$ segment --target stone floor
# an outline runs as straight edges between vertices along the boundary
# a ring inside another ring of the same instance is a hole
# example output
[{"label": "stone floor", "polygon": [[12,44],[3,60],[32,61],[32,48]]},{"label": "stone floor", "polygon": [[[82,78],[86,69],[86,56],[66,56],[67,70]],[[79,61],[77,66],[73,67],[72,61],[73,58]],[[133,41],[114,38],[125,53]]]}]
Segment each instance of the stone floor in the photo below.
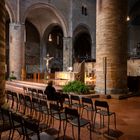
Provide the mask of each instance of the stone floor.
[{"label": "stone floor", "polygon": [[[106,137],[105,133],[103,133],[107,130],[106,123],[104,129],[99,129],[98,125],[99,123],[99,115],[96,122],[97,126],[95,130],[95,132],[92,132],[92,136],[93,140],[105,140],[109,139],[128,140],[140,140],[140,100],[140,96],[136,96],[138,97],[132,97],[120,100],[116,99],[111,99],[97,98],[93,99],[93,101],[96,99],[100,100],[104,100],[108,101],[110,107],[110,111],[112,111],[116,112],[117,122],[117,128],[115,131],[114,128],[113,117],[111,117],[111,123],[110,127],[112,131],[113,130],[114,137],[109,137],[111,138]],[[81,129],[81,140],[89,140],[89,131],[86,127]],[[71,128],[69,125],[66,135],[66,140],[72,140],[72,135]],[[2,140],[7,140],[7,136],[8,132],[4,133],[2,133]],[[19,133],[15,133],[14,138],[14,140],[21,140],[21,139],[18,134]],[[16,87],[15,91],[21,91],[21,89],[18,85],[18,87]],[[55,123],[54,128],[58,128],[58,123],[56,120]],[[75,127],[75,139],[77,140],[77,130]],[[63,133],[61,133],[60,138],[61,136],[60,140],[63,139]],[[84,114],[84,117],[86,117],[86,114]],[[51,130],[50,132],[55,132]],[[8,87],[11,88],[11,86]],[[12,89],[14,89],[13,86]],[[104,121],[107,122],[107,120]],[[55,133],[50,133],[53,134]]]},{"label": "stone floor", "polygon": [[[113,118],[111,119],[111,123],[110,128],[113,129],[115,132],[115,137],[114,135],[113,139],[123,140],[140,140],[140,101],[140,97],[132,97],[130,98],[125,99],[121,100],[111,99],[107,99],[97,98],[100,100],[107,100],[110,106],[110,110],[113,111],[115,111],[117,116],[117,130],[114,130],[114,129]],[[112,139],[112,138],[109,138],[104,135],[104,131],[106,130],[106,126],[104,129],[99,129],[97,125],[96,132],[92,132],[92,136],[93,140],[103,140]],[[81,140],[89,140],[89,132],[87,128],[86,127],[81,129]],[[71,128],[69,125],[66,135],[66,140],[72,140],[72,137]],[[2,133],[2,140],[7,140],[8,138],[7,139],[8,132],[4,132],[6,133]],[[14,138],[14,140],[19,140],[21,139],[18,134],[19,133],[15,133]],[[54,128],[58,128],[58,122],[55,121],[55,123]],[[75,136],[77,140],[77,130],[75,127]],[[60,139],[62,139],[63,138],[63,134],[61,133]],[[96,122],[98,125],[99,119],[99,117]],[[51,132],[53,132],[52,129]]]},{"label": "stone floor", "polygon": [[140,140],[140,120],[139,122],[140,114],[140,97],[132,97],[130,98],[129,98],[121,100],[112,99],[108,99],[110,107],[111,110],[116,112],[117,118],[117,131],[118,129],[121,133],[122,131],[122,136],[118,139],[121,140]]}]

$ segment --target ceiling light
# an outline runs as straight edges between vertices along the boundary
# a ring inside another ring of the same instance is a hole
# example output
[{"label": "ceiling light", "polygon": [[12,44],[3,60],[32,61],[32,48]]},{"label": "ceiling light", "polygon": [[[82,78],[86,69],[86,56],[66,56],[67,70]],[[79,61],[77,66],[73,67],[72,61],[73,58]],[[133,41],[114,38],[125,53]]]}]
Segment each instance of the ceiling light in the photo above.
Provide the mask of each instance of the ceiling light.
[{"label": "ceiling light", "polygon": [[51,43],[52,39],[52,36],[53,35],[49,34],[48,42],[49,40]]}]

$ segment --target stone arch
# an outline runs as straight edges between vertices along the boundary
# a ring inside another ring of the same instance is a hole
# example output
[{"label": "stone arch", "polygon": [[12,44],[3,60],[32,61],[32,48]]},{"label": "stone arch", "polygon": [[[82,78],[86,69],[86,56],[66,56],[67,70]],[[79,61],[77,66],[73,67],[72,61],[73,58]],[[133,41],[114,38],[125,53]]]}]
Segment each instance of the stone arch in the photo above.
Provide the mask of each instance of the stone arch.
[{"label": "stone arch", "polygon": [[73,53],[74,57],[78,56],[79,57],[82,59],[91,59],[91,55],[92,51],[91,53],[92,41],[90,31],[88,26],[83,24],[79,24],[75,29],[73,33]]},{"label": "stone arch", "polygon": [[64,34],[65,37],[69,36],[68,35],[68,25],[65,18],[64,17],[61,13],[57,8],[50,4],[42,3],[38,3],[34,4],[27,8],[27,9],[23,17],[22,21],[24,22],[25,21],[27,16],[29,12],[37,8],[47,8],[51,10],[56,16],[60,21]]},{"label": "stone arch", "polygon": [[87,33],[91,34],[90,31],[89,25],[88,27],[86,24],[82,24],[82,23],[78,25],[77,26],[74,30],[73,33],[73,37],[74,37],[78,34],[82,32],[89,32]]},{"label": "stone arch", "polygon": [[16,21],[16,17],[11,7],[8,3],[9,2],[6,2],[5,7],[8,13],[10,20],[11,23]]},{"label": "stone arch", "polygon": [[[60,24],[54,23],[51,24],[46,28],[42,38],[42,43],[45,45],[41,45],[44,47],[42,48],[46,50],[45,52],[53,57],[54,57],[52,61],[51,62],[51,72],[53,72],[58,71],[63,69],[63,33],[64,35],[63,30]],[[52,39],[56,40],[54,42],[53,44],[53,40],[51,43],[48,41],[50,33],[52,35]],[[57,44],[57,38],[55,37],[59,36],[59,44]],[[50,50],[53,49],[53,51]],[[53,33],[54,31],[54,35]]]},{"label": "stone arch", "polygon": [[[27,26],[31,26],[32,30],[33,29],[32,33],[34,30],[34,33],[37,33],[35,35],[37,36],[33,36],[35,37],[35,40],[33,41],[40,42],[40,35],[38,30],[34,24],[29,21],[28,22],[28,18],[25,22],[26,32],[27,32],[27,29],[31,29]],[[26,34],[26,41],[28,41],[27,38],[28,40],[27,36],[28,37]],[[31,36],[30,34],[30,37],[31,38],[34,38],[32,37]],[[31,33],[31,31],[28,31],[29,32]]]},{"label": "stone arch", "polygon": [[46,28],[44,34],[43,35],[43,39],[44,41],[44,36],[48,36],[51,31],[53,28],[53,27],[58,26],[63,29],[61,25],[56,23],[53,23],[51,24]]}]

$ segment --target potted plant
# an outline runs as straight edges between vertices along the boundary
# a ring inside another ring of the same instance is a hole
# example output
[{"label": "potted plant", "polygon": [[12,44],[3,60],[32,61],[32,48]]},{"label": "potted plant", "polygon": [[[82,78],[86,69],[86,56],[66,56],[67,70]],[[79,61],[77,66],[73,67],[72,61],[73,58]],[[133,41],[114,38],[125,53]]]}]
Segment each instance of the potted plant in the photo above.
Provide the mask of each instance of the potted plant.
[{"label": "potted plant", "polygon": [[62,89],[64,91],[62,92],[71,93],[72,92],[78,94],[88,94],[89,93],[89,89],[88,86],[83,83],[79,81],[74,81],[70,82],[68,84],[64,85]]},{"label": "potted plant", "polygon": [[13,80],[11,79],[15,80],[16,78],[14,75],[14,71],[12,71],[10,76],[10,80]]}]

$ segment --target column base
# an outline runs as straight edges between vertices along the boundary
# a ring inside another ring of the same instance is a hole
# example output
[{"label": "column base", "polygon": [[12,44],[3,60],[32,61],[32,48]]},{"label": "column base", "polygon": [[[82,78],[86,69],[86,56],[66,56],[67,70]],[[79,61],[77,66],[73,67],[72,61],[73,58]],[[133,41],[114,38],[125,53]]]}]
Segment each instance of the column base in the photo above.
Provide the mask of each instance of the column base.
[{"label": "column base", "polygon": [[100,90],[97,88],[95,88],[95,92],[99,94],[101,98],[111,99],[109,98],[118,99],[125,99],[133,96],[137,96],[133,93],[131,91],[130,93],[128,89],[124,89],[120,90],[122,89],[117,89],[109,90],[107,89],[106,93],[108,94],[105,95],[104,89],[100,89]]},{"label": "column base", "polygon": [[[112,88],[109,88],[111,89],[107,88],[106,90],[106,94],[115,94],[115,95],[119,94],[123,95],[121,94],[127,94],[129,90],[127,89],[129,88],[124,89],[120,89],[114,88],[116,89]],[[95,92],[99,94],[105,94],[105,89],[101,88],[95,87]]]}]

